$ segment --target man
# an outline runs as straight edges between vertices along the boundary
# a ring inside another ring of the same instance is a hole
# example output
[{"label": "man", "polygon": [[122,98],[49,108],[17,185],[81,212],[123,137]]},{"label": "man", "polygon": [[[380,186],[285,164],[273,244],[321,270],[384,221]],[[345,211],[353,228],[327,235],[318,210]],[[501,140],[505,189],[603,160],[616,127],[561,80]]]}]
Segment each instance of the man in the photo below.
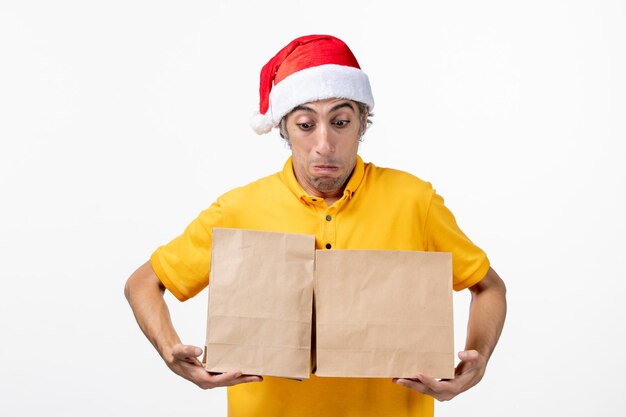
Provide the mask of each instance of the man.
[{"label": "man", "polygon": [[[478,383],[500,335],[506,311],[505,286],[490,266],[486,255],[468,239],[458,227],[454,218],[430,185],[409,174],[364,163],[357,154],[359,141],[366,129],[374,102],[368,79],[348,47],[340,40],[330,36],[312,35],[295,39],[266,64],[261,73],[260,108],[252,124],[257,133],[265,133],[277,127],[290,146],[292,155],[281,172],[226,193],[189,225],[183,234],[155,252],[127,281],[125,292],[139,325],[172,371],[203,388],[228,386],[229,416],[429,416],[433,414],[433,399],[448,400]],[[460,360],[454,380],[436,380],[426,375],[416,375],[411,379],[340,378],[312,378],[301,382],[278,378],[243,375],[237,371],[214,376],[204,370],[197,358],[203,352],[200,348],[182,344],[172,325],[163,295],[166,288],[182,301],[192,297],[208,285],[213,227],[226,227],[316,235],[316,249],[374,249],[440,251],[453,252],[454,290],[469,288],[472,295],[466,350],[458,354]]]}]

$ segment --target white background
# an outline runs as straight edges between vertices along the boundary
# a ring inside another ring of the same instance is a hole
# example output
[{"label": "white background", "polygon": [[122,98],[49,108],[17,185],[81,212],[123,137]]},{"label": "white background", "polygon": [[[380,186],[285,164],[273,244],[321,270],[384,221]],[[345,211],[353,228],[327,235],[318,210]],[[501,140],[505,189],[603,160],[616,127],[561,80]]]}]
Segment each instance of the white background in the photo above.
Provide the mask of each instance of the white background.
[{"label": "white background", "polygon": [[[289,153],[276,133],[258,138],[248,127],[249,116],[258,104],[258,74],[263,64],[291,39],[304,34],[329,33],[346,40],[370,77],[376,99],[375,122],[360,149],[365,161],[406,170],[432,183],[451,208],[464,231],[485,250],[508,287],[509,312],[503,336],[483,381],[474,389],[436,407],[439,416],[618,415],[626,408],[624,377],[625,214],[626,8],[624,1],[438,1],[402,6],[390,1],[161,2],[157,1],[45,2],[3,0],[0,7],[0,414],[10,416],[225,415],[225,390],[202,391],[171,373],[142,335],[123,296],[124,281],[156,248],[174,237],[222,192],[279,170]],[[175,325],[186,343],[203,343],[206,311],[206,291],[184,305],[168,296]],[[455,295],[456,347],[463,348],[468,292]]]}]

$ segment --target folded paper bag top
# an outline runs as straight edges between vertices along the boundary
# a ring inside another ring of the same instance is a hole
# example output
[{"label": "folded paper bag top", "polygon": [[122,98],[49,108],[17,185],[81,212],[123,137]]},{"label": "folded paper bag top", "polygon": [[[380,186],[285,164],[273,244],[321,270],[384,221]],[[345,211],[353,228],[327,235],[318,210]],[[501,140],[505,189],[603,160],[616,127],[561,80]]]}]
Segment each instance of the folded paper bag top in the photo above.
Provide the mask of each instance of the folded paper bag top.
[{"label": "folded paper bag top", "polygon": [[412,377],[419,373],[438,378],[454,378],[454,343],[452,301],[452,264],[451,253],[433,252],[369,250],[339,250],[323,251],[317,250],[315,272],[316,349],[316,375],[331,377]]},{"label": "folded paper bag top", "polygon": [[315,238],[311,235],[290,234],[233,229],[214,228],[213,235],[211,269],[209,292],[205,369],[212,372],[241,371],[245,374],[276,376],[298,379],[310,378],[310,356]]},{"label": "folded paper bag top", "polygon": [[315,251],[315,236],[232,229],[214,228],[205,358],[207,371],[215,372],[240,371],[250,374],[306,379],[310,373],[312,316],[313,312],[312,299],[315,291],[316,376],[351,377],[411,377],[423,373],[439,378],[452,378],[454,374],[451,257],[449,253],[404,251],[358,250]]}]

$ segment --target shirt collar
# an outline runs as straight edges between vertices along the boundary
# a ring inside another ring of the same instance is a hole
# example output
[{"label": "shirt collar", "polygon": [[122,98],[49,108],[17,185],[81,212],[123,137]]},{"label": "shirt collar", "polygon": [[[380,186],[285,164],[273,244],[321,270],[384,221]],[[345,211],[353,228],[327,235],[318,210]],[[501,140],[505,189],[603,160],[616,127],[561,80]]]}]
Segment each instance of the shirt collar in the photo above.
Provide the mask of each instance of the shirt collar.
[{"label": "shirt collar", "polygon": [[[315,197],[309,196],[303,189],[296,179],[293,169],[292,157],[289,157],[284,166],[281,175],[282,180],[291,192],[299,199],[306,202],[310,200],[315,201]],[[344,190],[344,196],[348,199],[352,197],[363,180],[365,169],[365,165],[361,157],[357,155],[356,159],[356,163],[351,176]]]}]

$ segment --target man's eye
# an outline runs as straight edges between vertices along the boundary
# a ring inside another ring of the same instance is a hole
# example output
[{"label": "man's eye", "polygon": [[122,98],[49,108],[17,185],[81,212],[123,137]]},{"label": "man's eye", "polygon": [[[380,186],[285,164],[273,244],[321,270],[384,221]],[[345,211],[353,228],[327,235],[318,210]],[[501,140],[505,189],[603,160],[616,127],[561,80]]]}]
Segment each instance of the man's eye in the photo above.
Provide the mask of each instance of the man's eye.
[{"label": "man's eye", "polygon": [[297,125],[303,130],[309,130],[312,126],[312,124],[310,123],[298,123]]},{"label": "man's eye", "polygon": [[350,122],[349,120],[338,120],[334,122],[335,126],[339,127],[343,127],[347,126]]}]

